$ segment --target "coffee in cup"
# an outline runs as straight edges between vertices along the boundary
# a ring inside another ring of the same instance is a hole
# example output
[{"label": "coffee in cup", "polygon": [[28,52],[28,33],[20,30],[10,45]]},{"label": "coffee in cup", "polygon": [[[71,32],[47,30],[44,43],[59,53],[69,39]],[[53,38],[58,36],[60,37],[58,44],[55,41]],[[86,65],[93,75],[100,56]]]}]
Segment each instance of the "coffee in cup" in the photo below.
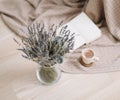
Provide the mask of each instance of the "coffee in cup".
[{"label": "coffee in cup", "polygon": [[95,56],[95,54],[93,50],[91,49],[83,49],[82,52],[81,56],[82,60],[85,64],[91,64],[98,60],[99,60],[99,58]]}]

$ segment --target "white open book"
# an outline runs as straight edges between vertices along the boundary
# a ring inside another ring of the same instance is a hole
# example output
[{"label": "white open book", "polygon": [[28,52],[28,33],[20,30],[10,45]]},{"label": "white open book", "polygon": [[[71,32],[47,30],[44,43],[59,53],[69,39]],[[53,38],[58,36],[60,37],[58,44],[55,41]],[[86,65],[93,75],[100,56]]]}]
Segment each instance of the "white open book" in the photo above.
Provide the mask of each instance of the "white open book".
[{"label": "white open book", "polygon": [[87,44],[97,39],[101,36],[101,32],[100,30],[92,21],[83,11],[82,13],[81,13],[77,16],[74,18],[69,22],[58,29],[58,33],[61,29],[61,28],[67,25],[68,26],[67,29],[71,31],[71,35],[73,33],[75,33],[75,40],[73,50],[77,49],[78,48],[84,44]]}]

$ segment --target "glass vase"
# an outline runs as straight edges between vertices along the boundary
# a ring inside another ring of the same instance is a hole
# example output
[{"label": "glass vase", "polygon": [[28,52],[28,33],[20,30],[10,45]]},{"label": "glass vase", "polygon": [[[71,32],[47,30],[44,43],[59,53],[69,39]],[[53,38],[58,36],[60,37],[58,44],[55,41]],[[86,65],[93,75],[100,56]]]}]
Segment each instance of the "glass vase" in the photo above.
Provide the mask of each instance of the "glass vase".
[{"label": "glass vase", "polygon": [[55,83],[59,80],[61,75],[61,71],[58,66],[54,65],[56,66],[44,67],[46,66],[41,66],[37,68],[36,73],[37,78],[40,83],[46,85],[50,85]]}]

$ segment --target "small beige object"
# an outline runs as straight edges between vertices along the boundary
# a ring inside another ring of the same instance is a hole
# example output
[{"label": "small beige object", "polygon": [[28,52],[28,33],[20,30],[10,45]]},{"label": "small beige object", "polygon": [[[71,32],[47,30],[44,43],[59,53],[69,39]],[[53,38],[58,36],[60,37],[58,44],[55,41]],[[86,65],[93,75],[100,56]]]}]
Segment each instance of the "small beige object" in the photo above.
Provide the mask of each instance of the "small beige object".
[{"label": "small beige object", "polygon": [[87,48],[89,49],[83,49],[81,55],[81,60],[84,64],[85,65],[90,65],[94,63],[94,62],[99,60],[99,58],[95,56],[94,50]]}]

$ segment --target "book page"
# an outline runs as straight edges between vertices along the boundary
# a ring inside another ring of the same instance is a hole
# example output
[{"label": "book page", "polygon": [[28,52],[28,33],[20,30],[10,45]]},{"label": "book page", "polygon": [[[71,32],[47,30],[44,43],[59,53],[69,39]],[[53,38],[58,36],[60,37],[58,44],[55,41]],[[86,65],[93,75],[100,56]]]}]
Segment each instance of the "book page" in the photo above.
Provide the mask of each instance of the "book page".
[{"label": "book page", "polygon": [[81,36],[86,40],[86,44],[87,43],[91,42],[95,40],[101,36],[101,31],[100,30],[92,21],[83,11],[82,13],[78,15],[78,16],[74,18],[66,25],[69,25],[67,26],[72,25],[73,29],[75,28],[79,33],[80,35],[81,33]]},{"label": "book page", "polygon": [[61,28],[66,26],[67,24],[68,28],[67,26],[67,30],[70,30],[72,35],[72,33],[75,33],[75,41],[73,50],[77,49],[78,48],[84,44],[90,43],[91,42],[97,39],[101,36],[101,32],[100,30],[92,21],[84,12],[81,13],[77,16],[71,20],[71,21],[64,25],[60,28],[59,27],[59,32]]}]

